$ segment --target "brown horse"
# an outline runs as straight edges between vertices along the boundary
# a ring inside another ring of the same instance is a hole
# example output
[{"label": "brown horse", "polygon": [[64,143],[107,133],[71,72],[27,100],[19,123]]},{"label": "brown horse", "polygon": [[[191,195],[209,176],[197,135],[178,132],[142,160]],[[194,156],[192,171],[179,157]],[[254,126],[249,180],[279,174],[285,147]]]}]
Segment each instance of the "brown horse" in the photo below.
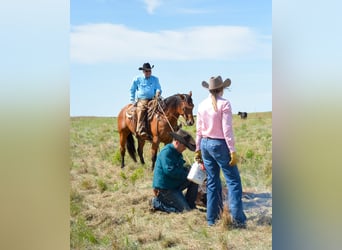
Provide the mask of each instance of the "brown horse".
[{"label": "brown horse", "polygon": [[[151,140],[149,140],[152,144],[151,150],[152,156],[152,171],[153,171],[160,142],[166,144],[171,142],[172,138],[170,134],[171,131],[175,131],[179,130],[178,121],[179,116],[185,117],[186,125],[192,126],[194,122],[193,114],[192,113],[194,106],[191,96],[192,96],[192,92],[190,90],[189,94],[176,94],[164,99],[153,100],[149,102],[148,121],[148,132],[151,136]],[[138,139],[138,146],[137,150],[141,163],[145,165],[143,154],[143,149],[146,139],[142,138],[136,134],[136,124],[137,122],[136,115],[133,104],[127,104],[120,112],[118,116],[118,130],[120,137],[121,169],[125,166],[124,160],[126,148],[129,154],[134,161],[137,162],[136,157],[136,152],[133,135]]]}]

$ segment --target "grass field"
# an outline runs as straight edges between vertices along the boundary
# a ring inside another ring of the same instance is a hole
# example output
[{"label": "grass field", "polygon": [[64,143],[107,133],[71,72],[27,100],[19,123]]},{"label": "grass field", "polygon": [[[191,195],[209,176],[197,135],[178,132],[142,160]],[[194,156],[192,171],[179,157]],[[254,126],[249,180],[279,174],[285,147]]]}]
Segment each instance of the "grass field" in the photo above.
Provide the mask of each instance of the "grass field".
[{"label": "grass field", "polygon": [[[146,164],[134,163],[126,153],[126,165],[124,169],[120,169],[119,138],[116,118],[90,117],[72,117],[70,132],[70,153],[71,157],[70,178],[71,183],[70,200],[70,249],[225,249],[272,249],[272,208],[270,204],[272,189],[272,112],[248,114],[248,119],[244,120],[234,114],[233,122],[237,152],[240,158],[239,167],[244,192],[256,197],[267,194],[270,199],[264,208],[263,203],[258,203],[251,212],[246,213],[248,218],[247,229],[241,230],[228,230],[221,221],[216,226],[208,228],[204,212],[198,210],[180,214],[168,214],[160,212],[150,212],[148,203],[152,196],[152,178],[150,154],[150,143],[146,143],[144,150]],[[183,153],[185,159],[191,165],[194,153],[188,150]],[[190,127],[183,127],[195,137],[195,126]]]}]

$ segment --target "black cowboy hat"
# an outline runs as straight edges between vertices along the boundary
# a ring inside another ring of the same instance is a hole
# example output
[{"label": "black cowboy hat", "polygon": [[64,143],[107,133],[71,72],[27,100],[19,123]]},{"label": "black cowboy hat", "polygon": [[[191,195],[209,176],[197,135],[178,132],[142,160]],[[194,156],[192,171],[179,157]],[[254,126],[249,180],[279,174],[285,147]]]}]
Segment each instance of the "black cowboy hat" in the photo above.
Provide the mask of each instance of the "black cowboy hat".
[{"label": "black cowboy hat", "polygon": [[196,146],[195,142],[191,135],[187,132],[181,129],[180,129],[176,132],[170,132],[171,136],[175,139],[179,141],[181,143],[185,145],[189,150],[194,151],[195,151],[196,147]]},{"label": "black cowboy hat", "polygon": [[151,70],[154,66],[153,64],[151,68],[151,65],[148,63],[144,63],[142,67],[139,67],[139,70]]}]

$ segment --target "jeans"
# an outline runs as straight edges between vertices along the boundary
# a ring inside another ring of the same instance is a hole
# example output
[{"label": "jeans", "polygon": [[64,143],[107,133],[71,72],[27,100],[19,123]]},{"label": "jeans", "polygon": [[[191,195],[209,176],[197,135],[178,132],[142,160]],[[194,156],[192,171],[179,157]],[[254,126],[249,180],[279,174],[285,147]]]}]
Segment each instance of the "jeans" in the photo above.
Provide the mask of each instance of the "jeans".
[{"label": "jeans", "polygon": [[[179,189],[175,190],[165,190],[161,189],[157,198],[153,200],[153,204],[154,208],[162,211],[169,212],[179,212],[188,211],[192,209],[196,208],[195,202],[197,197],[198,189],[198,184],[188,181],[186,181]],[[187,188],[186,194],[184,196],[182,191]]]},{"label": "jeans", "polygon": [[173,212],[177,213],[179,211],[176,208],[169,206],[166,205],[159,200],[158,197],[153,197],[152,200],[152,205],[154,209],[162,211],[169,213]]},{"label": "jeans", "polygon": [[231,215],[234,223],[239,224],[245,224],[246,220],[246,217],[243,210],[242,195],[242,186],[239,172],[237,166],[230,166],[229,162],[231,159],[229,150],[224,139],[218,139],[202,138],[201,143],[201,151],[204,164],[207,174],[207,221],[209,225],[213,225],[218,220],[223,209],[223,203],[222,188],[220,176],[220,170],[222,169],[228,189],[228,202]]}]

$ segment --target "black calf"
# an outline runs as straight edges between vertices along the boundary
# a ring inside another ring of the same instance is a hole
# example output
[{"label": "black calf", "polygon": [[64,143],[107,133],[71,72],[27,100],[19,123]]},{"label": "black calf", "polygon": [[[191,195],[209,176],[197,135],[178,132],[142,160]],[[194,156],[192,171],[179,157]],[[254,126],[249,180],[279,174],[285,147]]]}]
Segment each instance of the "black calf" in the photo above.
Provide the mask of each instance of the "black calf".
[{"label": "black calf", "polygon": [[238,112],[238,116],[239,115],[241,119],[247,119],[247,112]]}]

